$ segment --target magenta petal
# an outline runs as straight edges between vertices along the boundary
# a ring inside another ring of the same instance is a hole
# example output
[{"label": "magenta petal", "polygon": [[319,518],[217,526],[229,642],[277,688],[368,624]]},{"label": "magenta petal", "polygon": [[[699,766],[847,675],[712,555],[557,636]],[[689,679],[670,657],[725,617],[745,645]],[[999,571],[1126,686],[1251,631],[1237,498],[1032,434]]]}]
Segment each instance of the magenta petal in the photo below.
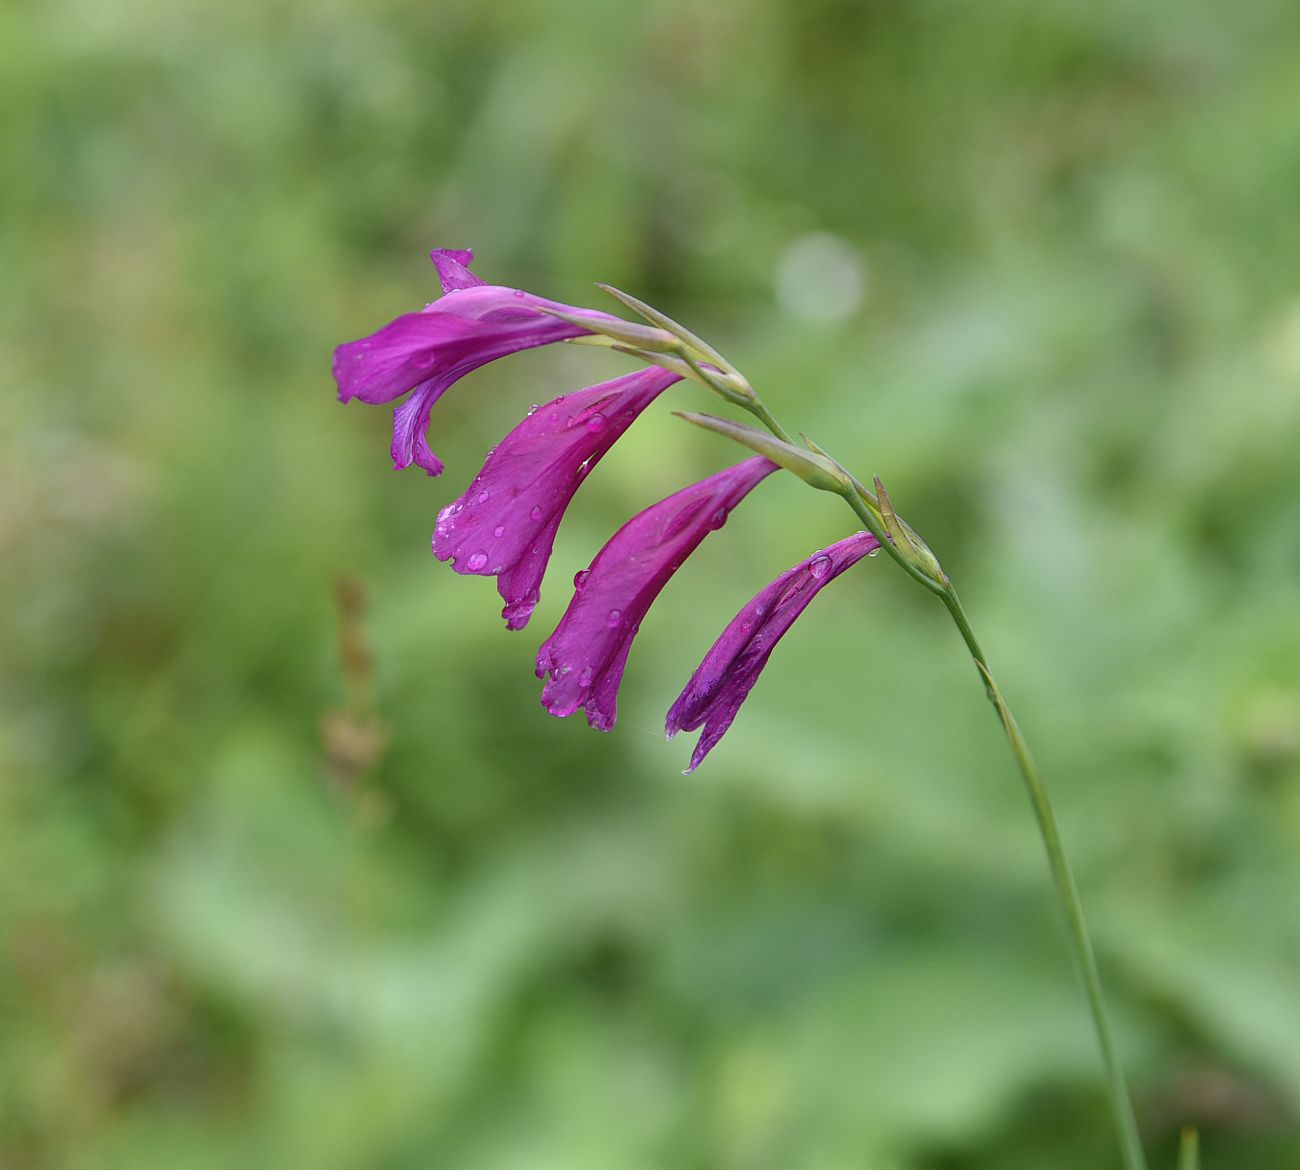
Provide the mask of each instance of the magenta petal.
[{"label": "magenta petal", "polygon": [[585,477],[647,406],[680,376],[654,366],[556,399],[530,414],[500,442],[463,496],[440,513],[432,544],[437,559],[452,560],[456,572],[497,577],[508,629],[523,629],[537,603],[542,580],[562,515]]},{"label": "magenta petal", "polygon": [[435,266],[445,294],[457,290],[484,285],[486,282],[468,270],[473,260],[473,252],[469,250],[443,249],[434,249],[430,254],[430,258]]},{"label": "magenta petal", "polygon": [[431,408],[445,388],[435,379],[417,387],[413,394],[395,408],[391,454],[395,469],[402,469],[414,462],[432,476],[440,475],[444,466],[428,445],[426,434]]},{"label": "magenta petal", "polygon": [[724,524],[731,510],[764,478],[778,468],[764,457],[754,457],[690,486],[654,504],[628,521],[602,548],[588,569],[575,578],[576,593],[555,631],[539,650],[535,669],[539,678],[549,675],[541,700],[549,713],[564,717],[584,707],[591,727],[607,731],[615,724],[617,692],[633,639],[646,613],[668,580],[708,534]]},{"label": "magenta petal", "polygon": [[530,348],[585,335],[591,331],[549,315],[548,309],[612,321],[610,315],[550,301],[518,289],[485,284],[468,270],[471,252],[440,249],[431,254],[447,292],[420,312],[404,314],[368,336],[338,346],[334,353],[333,372],[341,402],[357,398],[369,404],[383,404],[415,389],[412,401],[399,408],[394,420],[393,459],[398,468],[414,462],[436,476],[442,468],[424,438],[430,407],[461,377],[498,358]]},{"label": "magenta petal", "polygon": [[682,730],[705,728],[694,750],[688,772],[694,771],[726,732],[782,636],[826,584],[880,546],[872,534],[860,532],[818,552],[782,574],[747,603],[721,634],[669,711],[666,727],[669,738]]},{"label": "magenta petal", "polygon": [[424,311],[401,315],[371,335],[337,347],[332,366],[341,402],[356,397],[372,405],[389,401],[423,381],[444,378],[446,385],[481,365],[511,353],[585,334],[587,330],[552,317],[541,310],[554,308],[569,313],[596,314],[501,286],[481,285],[457,289],[431,303]]}]

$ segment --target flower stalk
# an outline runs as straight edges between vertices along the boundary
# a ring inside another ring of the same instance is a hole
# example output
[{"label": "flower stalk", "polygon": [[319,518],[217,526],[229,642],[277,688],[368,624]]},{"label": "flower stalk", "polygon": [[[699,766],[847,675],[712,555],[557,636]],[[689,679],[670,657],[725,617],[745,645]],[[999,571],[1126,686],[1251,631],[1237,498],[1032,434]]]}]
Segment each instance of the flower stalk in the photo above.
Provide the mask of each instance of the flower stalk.
[{"label": "flower stalk", "polygon": [[[1124,1170],[1147,1170],[1128,1087],[1113,1036],[1094,951],[1075,880],[1062,843],[1057,820],[1040,773],[1022,733],[995,680],[985,654],[956,591],[931,550],[897,514],[879,477],[874,477],[875,494],[809,440],[808,447],[820,459],[836,466],[845,478],[838,490],[863,524],[899,566],[943,602],[958,629],[1002,725],[1023,780],[1047,856],[1057,902],[1067,928],[1071,957],[1085,992],[1104,1067],[1110,1110]],[[754,450],[760,447],[751,437],[729,434]],[[787,433],[773,422],[768,427],[781,439]],[[702,416],[681,415],[698,424]],[[723,427],[711,424],[709,428],[727,434]]]}]

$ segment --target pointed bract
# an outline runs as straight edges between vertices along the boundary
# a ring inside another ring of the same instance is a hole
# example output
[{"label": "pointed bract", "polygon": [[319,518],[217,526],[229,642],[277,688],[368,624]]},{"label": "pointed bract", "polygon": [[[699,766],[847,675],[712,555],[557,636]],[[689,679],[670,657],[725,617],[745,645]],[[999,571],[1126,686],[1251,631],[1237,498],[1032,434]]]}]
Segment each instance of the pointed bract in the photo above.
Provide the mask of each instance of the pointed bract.
[{"label": "pointed bract", "polygon": [[670,738],[682,730],[705,729],[693,751],[688,772],[694,771],[726,732],[780,639],[824,586],[881,545],[872,534],[861,531],[809,557],[775,579],[744,606],[719,637],[667,714],[666,731]]},{"label": "pointed bract", "polygon": [[668,580],[709,533],[723,525],[732,509],[765,477],[778,469],[774,462],[757,456],[702,480],[656,503],[628,521],[601,549],[589,568],[575,578],[575,595],[555,631],[539,650],[536,667],[539,678],[548,676],[541,702],[551,714],[565,717],[584,707],[591,726],[603,731],[612,728],[616,719],[616,697],[631,645],[641,621]]},{"label": "pointed bract", "polygon": [[461,377],[498,358],[530,348],[585,335],[591,331],[551,315],[548,310],[613,320],[606,314],[553,302],[518,289],[485,284],[468,270],[472,252],[436,249],[431,256],[444,285],[445,294],[418,312],[401,315],[371,335],[336,347],[332,368],[342,403],[357,398],[369,404],[383,404],[414,390],[409,399],[396,408],[391,452],[395,466],[402,469],[414,462],[435,476],[443,467],[429,447],[425,435],[431,406]]},{"label": "pointed bract", "polygon": [[494,450],[465,494],[439,514],[432,550],[440,561],[452,560],[455,572],[497,577],[508,629],[523,629],[534,610],[557,529],[564,512],[584,478],[646,407],[680,376],[652,367],[563,396],[530,413]]}]

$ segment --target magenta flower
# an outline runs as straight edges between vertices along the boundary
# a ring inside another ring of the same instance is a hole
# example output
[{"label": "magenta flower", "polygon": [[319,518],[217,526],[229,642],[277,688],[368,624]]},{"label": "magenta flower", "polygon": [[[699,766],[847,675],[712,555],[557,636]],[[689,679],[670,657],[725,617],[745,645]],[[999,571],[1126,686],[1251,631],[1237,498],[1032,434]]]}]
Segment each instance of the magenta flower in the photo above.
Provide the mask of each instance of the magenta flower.
[{"label": "magenta flower", "polygon": [[444,467],[427,443],[426,433],[430,410],[443,393],[461,377],[501,356],[587,334],[591,331],[549,315],[547,309],[605,320],[616,320],[607,314],[553,302],[518,289],[488,285],[469,271],[471,251],[438,249],[431,253],[445,293],[422,310],[400,316],[373,334],[339,346],[334,353],[333,372],[341,402],[356,398],[371,404],[387,403],[412,390],[413,394],[395,409],[391,455],[397,469],[416,463],[432,475],[439,475]]},{"label": "magenta flower", "polygon": [[535,669],[539,678],[549,675],[542,696],[543,705],[552,715],[567,716],[584,707],[590,726],[606,732],[616,722],[616,700],[631,644],[648,609],[672,575],[710,532],[721,527],[734,507],[765,477],[779,468],[762,456],[751,458],[692,485],[645,509],[621,527],[599,552],[589,568],[575,576],[575,595],[555,631],[539,650]]},{"label": "magenta flower", "polygon": [[681,731],[705,728],[694,750],[687,773],[694,771],[726,732],[780,639],[823,587],[881,545],[871,533],[859,532],[809,557],[775,579],[744,606],[719,637],[668,712],[666,728],[669,739]]},{"label": "magenta flower", "polygon": [[654,366],[558,398],[532,412],[499,443],[463,496],[440,513],[433,538],[433,552],[440,561],[452,560],[455,572],[497,577],[508,629],[517,630],[525,627],[538,601],[542,579],[564,511],[587,474],[651,402],[681,376]]}]

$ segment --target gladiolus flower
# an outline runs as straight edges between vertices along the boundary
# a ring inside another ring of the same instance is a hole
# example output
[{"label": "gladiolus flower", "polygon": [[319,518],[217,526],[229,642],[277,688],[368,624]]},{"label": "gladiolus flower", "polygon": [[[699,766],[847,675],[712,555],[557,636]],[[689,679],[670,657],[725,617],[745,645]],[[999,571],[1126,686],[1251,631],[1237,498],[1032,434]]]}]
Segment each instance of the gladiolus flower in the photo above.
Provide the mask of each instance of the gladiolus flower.
[{"label": "gladiolus flower", "polygon": [[497,577],[508,628],[516,631],[526,625],[538,601],[542,579],[564,511],[587,474],[651,402],[681,376],[654,366],[560,397],[533,411],[496,447],[465,494],[439,514],[432,546],[438,560],[452,560],[455,572]]},{"label": "gladiolus flower", "polygon": [[694,484],[654,504],[628,521],[604,546],[588,568],[575,577],[575,595],[553,634],[539,650],[535,671],[540,679],[548,675],[541,702],[552,715],[567,716],[584,707],[590,726],[607,732],[616,722],[616,699],[632,641],[648,609],[672,575],[710,532],[723,526],[731,510],[765,477],[778,469],[777,464],[756,456]]},{"label": "gladiolus flower", "polygon": [[494,360],[519,351],[588,334],[592,331],[549,314],[548,309],[608,321],[618,321],[610,315],[553,302],[518,289],[486,284],[468,270],[473,252],[441,249],[431,253],[445,292],[422,311],[401,315],[375,333],[339,346],[334,353],[333,372],[341,402],[356,398],[371,404],[383,404],[414,391],[395,411],[391,452],[395,468],[404,468],[415,462],[431,475],[439,475],[444,467],[427,443],[426,433],[430,410],[443,393],[461,377]]},{"label": "gladiolus flower", "polygon": [[823,587],[881,545],[871,533],[859,532],[809,557],[775,579],[744,606],[719,637],[667,714],[666,729],[669,738],[684,730],[704,729],[694,750],[687,773],[694,771],[727,731],[780,639]]}]

